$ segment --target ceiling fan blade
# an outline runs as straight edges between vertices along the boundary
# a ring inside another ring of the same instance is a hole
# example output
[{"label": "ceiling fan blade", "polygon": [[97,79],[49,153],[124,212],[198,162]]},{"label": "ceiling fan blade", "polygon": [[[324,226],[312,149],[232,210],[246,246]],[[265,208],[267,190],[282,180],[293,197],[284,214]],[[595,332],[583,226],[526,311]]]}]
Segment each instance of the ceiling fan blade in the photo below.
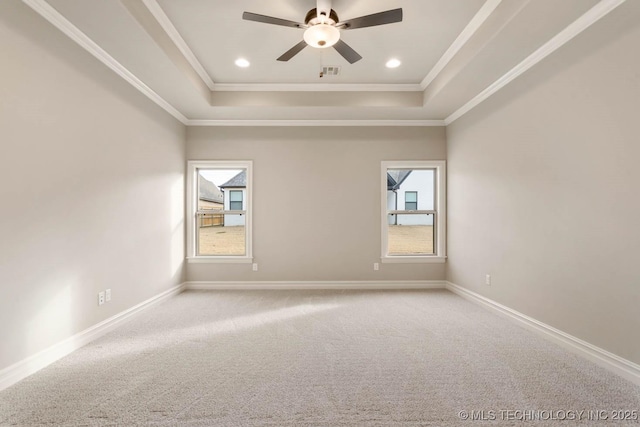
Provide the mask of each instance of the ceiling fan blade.
[{"label": "ceiling fan blade", "polygon": [[336,50],[341,55],[351,64],[352,64],[358,61],[362,58],[358,53],[343,41],[340,40],[333,46]]},{"label": "ceiling fan blade", "polygon": [[278,61],[282,61],[284,62],[288,61],[301,51],[307,46],[307,43],[303,40],[278,58],[277,59]]},{"label": "ceiling fan blade", "polygon": [[339,23],[338,26],[342,26],[343,29],[355,29],[388,24],[392,23],[401,22],[403,18],[403,13],[402,8],[395,9],[351,19]]},{"label": "ceiling fan blade", "polygon": [[264,23],[283,26],[297,28],[305,28],[306,25],[292,21],[287,20],[253,13],[249,12],[244,12],[242,18],[245,20]]},{"label": "ceiling fan blade", "polygon": [[316,6],[317,14],[318,18],[320,18],[321,14],[324,14],[327,18],[328,16],[329,18],[332,7],[331,0],[317,0],[317,8]]}]

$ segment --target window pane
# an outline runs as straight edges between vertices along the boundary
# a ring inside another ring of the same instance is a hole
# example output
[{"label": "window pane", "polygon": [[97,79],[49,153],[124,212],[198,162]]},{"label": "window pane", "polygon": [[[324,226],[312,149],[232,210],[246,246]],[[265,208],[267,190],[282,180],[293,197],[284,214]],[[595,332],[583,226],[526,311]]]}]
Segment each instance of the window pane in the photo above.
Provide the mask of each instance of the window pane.
[{"label": "window pane", "polygon": [[233,202],[238,202],[238,201],[242,202],[243,198],[243,194],[242,191],[235,190],[231,190],[233,191],[230,191],[230,201]]},{"label": "window pane", "polygon": [[197,223],[198,237],[198,255],[245,255],[246,250],[245,225],[245,215],[217,214],[208,214],[197,215],[198,219]]},{"label": "window pane", "polygon": [[434,214],[388,214],[388,255],[434,255]]},{"label": "window pane", "polygon": [[223,193],[219,187],[220,181],[218,184],[214,183],[210,175],[205,176],[208,171],[198,170],[198,210],[222,210],[224,205]]},{"label": "window pane", "polygon": [[387,210],[435,210],[435,169],[387,169]]},{"label": "window pane", "polygon": [[[197,255],[204,256],[239,256],[246,255],[246,240],[245,225],[246,215],[235,215],[220,213],[208,213],[196,215]],[[245,210],[243,198],[243,191],[246,187],[246,169],[198,168],[198,211],[214,211]]]}]

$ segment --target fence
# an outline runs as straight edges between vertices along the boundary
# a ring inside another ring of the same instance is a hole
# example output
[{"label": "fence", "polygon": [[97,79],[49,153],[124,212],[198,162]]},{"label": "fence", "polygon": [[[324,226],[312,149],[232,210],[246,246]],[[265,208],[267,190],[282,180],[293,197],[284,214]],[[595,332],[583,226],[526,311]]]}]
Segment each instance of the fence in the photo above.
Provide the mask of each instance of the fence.
[{"label": "fence", "polygon": [[218,226],[224,226],[224,214],[216,213],[208,214],[210,213],[198,213],[199,221],[199,228]]}]

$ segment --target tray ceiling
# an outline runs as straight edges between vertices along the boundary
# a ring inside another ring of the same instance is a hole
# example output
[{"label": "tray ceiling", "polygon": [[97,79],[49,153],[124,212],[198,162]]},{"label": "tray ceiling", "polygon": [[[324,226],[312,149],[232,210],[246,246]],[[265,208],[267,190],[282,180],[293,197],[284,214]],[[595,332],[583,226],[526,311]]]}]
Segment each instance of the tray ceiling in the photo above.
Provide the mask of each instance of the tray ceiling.
[{"label": "tray ceiling", "polygon": [[[332,7],[343,20],[396,8],[403,8],[403,21],[399,23],[341,31],[341,37],[364,58],[351,65],[333,49],[306,48],[286,63],[275,59],[302,40],[303,30],[243,20],[241,14],[245,11],[301,22],[308,11],[316,6],[316,0],[241,0],[230,2],[194,0],[22,0],[186,125],[278,125],[282,124],[391,125],[443,125],[451,122],[624,2],[617,0],[332,0]],[[322,66],[340,66],[340,75],[319,77]],[[393,57],[401,61],[399,68],[389,69],[384,64]],[[250,67],[240,68],[234,64],[239,57],[250,61]]]}]

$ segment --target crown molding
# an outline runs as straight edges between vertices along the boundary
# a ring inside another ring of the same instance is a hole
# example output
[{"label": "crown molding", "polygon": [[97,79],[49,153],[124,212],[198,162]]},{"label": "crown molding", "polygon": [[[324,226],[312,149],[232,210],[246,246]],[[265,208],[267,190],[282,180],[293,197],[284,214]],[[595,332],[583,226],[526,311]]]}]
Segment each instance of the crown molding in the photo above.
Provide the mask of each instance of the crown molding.
[{"label": "crown molding", "polygon": [[436,127],[445,126],[444,120],[268,120],[247,120],[243,119],[233,120],[204,120],[189,120],[185,123],[187,126],[218,127],[228,127],[232,126],[253,127],[310,127],[314,126],[321,127],[349,127],[358,126],[381,127]]},{"label": "crown molding", "polygon": [[188,119],[181,113],[116,60],[44,0],[21,0],[27,5],[84,49],[95,57],[139,91],[182,123],[186,124]]},{"label": "crown molding", "polygon": [[422,90],[425,90],[442,71],[453,58],[471,38],[487,19],[495,10],[502,0],[487,0],[443,55],[423,80],[420,85]]},{"label": "crown molding", "polygon": [[[27,5],[130,84],[171,115],[186,126],[448,126],[558,49],[627,0],[602,0],[570,25],[469,101],[443,120],[252,120],[197,120],[189,119],[110,55],[44,0],[21,0]],[[423,84],[431,82],[440,71],[436,67],[444,67],[500,3],[500,0],[487,0],[480,10],[421,84],[230,84],[214,84],[209,76],[214,91],[270,91],[279,92],[290,91],[311,92],[315,91],[352,92],[366,91],[373,92],[401,92],[424,91]],[[142,0],[189,61],[189,56],[182,49],[174,37],[178,37],[196,62],[195,57],[176,30],[173,35],[167,29],[166,24],[175,29],[155,0]],[[161,22],[162,16],[166,17],[166,22]]]},{"label": "crown molding", "polygon": [[217,83],[214,88],[214,91],[234,92],[254,92],[258,91],[271,92],[412,92],[423,91],[422,87],[418,84],[354,84],[308,83],[276,84],[264,83]]},{"label": "crown molding", "polygon": [[612,11],[627,0],[602,0],[568,26],[501,77],[457,110],[447,117],[444,121],[447,126],[467,113],[521,75],[537,64]]},{"label": "crown molding", "polygon": [[200,77],[210,90],[214,90],[215,84],[211,78],[197,58],[163,10],[156,0],[142,0],[143,3],[147,8],[183,55],[194,70]]}]

